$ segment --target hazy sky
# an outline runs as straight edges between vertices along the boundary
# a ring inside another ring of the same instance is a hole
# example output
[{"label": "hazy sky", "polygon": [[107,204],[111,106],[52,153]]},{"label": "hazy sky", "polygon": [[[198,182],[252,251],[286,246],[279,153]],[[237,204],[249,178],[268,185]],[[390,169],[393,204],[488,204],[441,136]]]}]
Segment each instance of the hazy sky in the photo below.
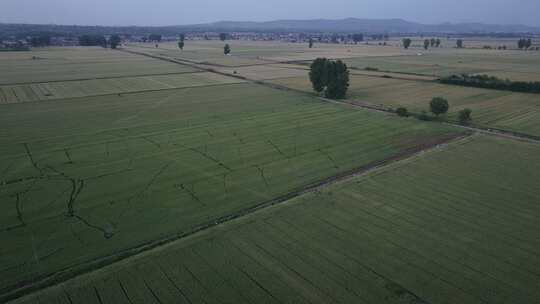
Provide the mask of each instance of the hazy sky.
[{"label": "hazy sky", "polygon": [[174,25],[200,23],[224,20],[245,21],[263,21],[279,19],[344,18],[348,17],[369,18],[398,18],[426,23],[457,22],[478,22],[502,24],[522,24],[540,26],[540,0],[0,0],[0,23],[45,23],[99,25]]}]

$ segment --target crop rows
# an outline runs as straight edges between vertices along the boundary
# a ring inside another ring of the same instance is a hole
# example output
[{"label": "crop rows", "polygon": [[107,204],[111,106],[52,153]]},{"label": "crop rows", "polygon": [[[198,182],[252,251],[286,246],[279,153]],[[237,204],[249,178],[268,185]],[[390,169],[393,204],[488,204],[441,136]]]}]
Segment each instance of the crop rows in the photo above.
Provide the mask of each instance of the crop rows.
[{"label": "crop rows", "polygon": [[235,84],[219,87],[132,94],[128,98],[116,95],[81,98],[77,102],[62,100],[46,103],[29,103],[3,106],[2,119],[8,132],[2,138],[0,165],[2,176],[0,194],[5,211],[2,215],[0,233],[6,245],[0,269],[2,286],[23,282],[75,265],[158,239],[184,232],[197,225],[260,203],[336,174],[396,155],[403,151],[455,133],[453,128],[427,126],[394,119],[390,116],[349,109],[324,103],[305,96],[246,84]]},{"label": "crop rows", "polygon": [[13,84],[23,84],[70,80],[79,80],[114,77],[179,73],[196,71],[192,68],[154,60],[117,51],[98,48],[52,48],[26,52],[15,52],[3,54],[0,60],[0,70],[7,72],[0,74],[0,85]]},{"label": "crop rows", "polygon": [[225,302],[272,303],[481,303],[533,303],[539,298],[540,244],[537,237],[540,227],[535,219],[540,211],[536,203],[540,197],[537,169],[529,164],[538,162],[539,145],[480,136],[476,136],[354,179],[295,199],[286,205],[270,209],[179,242],[66,283],[19,302],[24,303],[39,298],[44,304],[60,300],[87,303],[99,303],[97,293],[103,302],[134,303],[221,303]]},{"label": "crop rows", "polygon": [[[429,111],[429,102],[434,97],[444,97],[449,101],[450,107],[448,117],[457,121],[457,113],[464,108],[468,108],[472,110],[473,123],[482,126],[492,127],[535,135],[540,135],[540,113],[538,109],[540,98],[539,94],[527,94],[485,89],[452,86],[428,82],[352,75],[350,88],[348,93],[349,99],[394,108],[403,106],[414,112]],[[271,82],[308,92],[312,90],[309,80],[305,77],[271,80]]]},{"label": "crop rows", "polygon": [[70,81],[16,85],[0,86],[0,104],[49,100],[101,95],[126,93],[190,87],[206,86],[230,83],[241,82],[239,80],[205,72],[192,72],[185,74],[179,74],[159,75],[113,78],[90,80]]}]

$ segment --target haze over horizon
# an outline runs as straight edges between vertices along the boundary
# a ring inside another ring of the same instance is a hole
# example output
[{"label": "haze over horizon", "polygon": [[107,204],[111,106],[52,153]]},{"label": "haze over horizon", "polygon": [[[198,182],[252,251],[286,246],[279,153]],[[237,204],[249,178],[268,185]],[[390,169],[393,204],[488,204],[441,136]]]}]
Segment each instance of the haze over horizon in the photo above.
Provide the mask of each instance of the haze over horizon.
[{"label": "haze over horizon", "polygon": [[298,0],[294,1],[280,0],[257,2],[242,0],[219,1],[215,0],[157,0],[153,1],[141,0],[50,0],[46,1],[36,0],[3,0],[0,4],[0,23],[64,24],[69,25],[112,25],[123,26],[128,25],[151,26],[195,24],[222,21],[267,21],[289,19],[335,19],[352,18],[391,19],[396,18],[428,24],[471,22],[494,24],[521,24],[531,26],[540,26],[540,19],[534,14],[540,11],[540,0],[479,0],[472,2],[464,0],[458,0],[451,2],[440,0],[334,0],[330,6],[327,1],[317,0]]}]

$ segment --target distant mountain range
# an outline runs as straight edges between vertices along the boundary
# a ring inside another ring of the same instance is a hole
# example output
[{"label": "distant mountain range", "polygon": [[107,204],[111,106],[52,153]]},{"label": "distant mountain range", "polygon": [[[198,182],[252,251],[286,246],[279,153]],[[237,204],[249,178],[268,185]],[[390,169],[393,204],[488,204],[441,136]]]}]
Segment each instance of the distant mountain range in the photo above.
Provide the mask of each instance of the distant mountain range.
[{"label": "distant mountain range", "polygon": [[224,21],[206,24],[187,26],[192,27],[219,29],[234,31],[245,31],[249,30],[260,31],[305,31],[328,32],[356,32],[379,33],[385,32],[394,33],[504,33],[540,33],[540,27],[536,27],[521,25],[501,25],[477,23],[456,23],[424,24],[408,21],[401,19],[368,19],[348,18],[337,20],[320,19],[306,20],[280,20],[265,22],[246,22]]},{"label": "distant mountain range", "polygon": [[102,35],[119,34],[144,35],[153,34],[161,34],[165,36],[175,36],[183,32],[319,32],[330,33],[334,32],[345,33],[351,33],[380,34],[384,33],[405,35],[414,33],[467,34],[502,34],[506,36],[519,36],[524,33],[540,35],[540,27],[536,27],[521,25],[500,25],[476,23],[458,23],[424,24],[398,19],[367,19],[349,18],[338,20],[319,19],[309,20],[281,20],[265,22],[247,22],[225,21],[203,24],[168,26],[95,26],[22,24],[0,24],[0,40],[4,37],[23,37],[43,33],[52,33],[60,36],[65,35],[75,36],[85,34],[98,34]]}]

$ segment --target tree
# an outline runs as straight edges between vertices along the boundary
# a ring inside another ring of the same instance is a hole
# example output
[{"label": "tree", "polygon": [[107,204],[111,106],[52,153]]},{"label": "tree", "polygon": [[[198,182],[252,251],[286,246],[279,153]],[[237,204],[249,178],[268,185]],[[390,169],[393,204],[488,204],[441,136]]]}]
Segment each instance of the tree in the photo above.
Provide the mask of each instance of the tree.
[{"label": "tree", "polygon": [[325,93],[325,97],[335,99],[341,99],[345,98],[349,85],[349,73],[347,65],[341,60],[335,61],[329,61],[327,65],[327,87]]},{"label": "tree", "polygon": [[178,46],[182,51],[185,45],[185,42],[182,40],[178,42]]},{"label": "tree", "polygon": [[309,75],[311,83],[313,88],[317,93],[321,93],[325,89],[326,79],[326,65],[328,61],[326,58],[316,58],[312,63],[310,67],[310,71]]},{"label": "tree", "polygon": [[362,34],[353,34],[352,36],[352,40],[353,40],[355,44],[364,40],[364,35]]},{"label": "tree", "polygon": [[518,47],[519,49],[523,49],[525,45],[525,39],[519,39],[518,43]]},{"label": "tree", "polygon": [[229,45],[230,44],[226,44],[224,47],[224,54],[227,55],[231,53],[231,49]]},{"label": "tree", "polygon": [[326,98],[340,99],[345,97],[349,86],[349,71],[346,64],[340,60],[334,61],[323,58],[318,58],[312,62],[309,75],[314,90],[318,93],[324,92]]},{"label": "tree", "polygon": [[462,39],[458,39],[456,42],[457,49],[458,48],[463,48],[463,41]]},{"label": "tree", "polygon": [[408,117],[409,115],[407,108],[403,107],[401,107],[396,110],[397,115],[401,117]]},{"label": "tree", "polygon": [[460,110],[458,115],[460,123],[465,124],[469,123],[472,119],[471,113],[472,115],[472,110],[467,108],[466,108],[462,110]]},{"label": "tree", "polygon": [[313,39],[311,37],[309,40],[309,48],[312,48],[314,43]]},{"label": "tree", "polygon": [[532,46],[532,41],[530,38],[526,40],[525,44],[525,48],[528,49]]},{"label": "tree", "polygon": [[220,40],[223,41],[227,40],[228,36],[228,34],[226,33],[220,33],[219,36]]},{"label": "tree", "polygon": [[405,38],[404,40],[403,38],[403,45],[405,49],[408,49],[410,46],[412,42],[413,41],[409,38]]},{"label": "tree", "polygon": [[430,41],[429,39],[425,39],[424,42],[424,49],[427,50],[428,50],[428,49],[430,45]]},{"label": "tree", "polygon": [[440,47],[441,43],[441,41],[438,37],[436,40],[436,46],[437,48]]},{"label": "tree", "polygon": [[109,39],[109,44],[111,48],[112,49],[116,49],[121,42],[121,39],[119,35],[112,35]]},{"label": "tree", "polygon": [[440,97],[436,97],[431,100],[430,104],[430,108],[431,112],[437,116],[441,115],[439,114],[444,114],[448,111],[449,107],[448,101],[445,99]]},{"label": "tree", "polygon": [[430,45],[432,48],[435,47],[436,43],[436,39],[435,38],[431,38],[430,43]]}]

